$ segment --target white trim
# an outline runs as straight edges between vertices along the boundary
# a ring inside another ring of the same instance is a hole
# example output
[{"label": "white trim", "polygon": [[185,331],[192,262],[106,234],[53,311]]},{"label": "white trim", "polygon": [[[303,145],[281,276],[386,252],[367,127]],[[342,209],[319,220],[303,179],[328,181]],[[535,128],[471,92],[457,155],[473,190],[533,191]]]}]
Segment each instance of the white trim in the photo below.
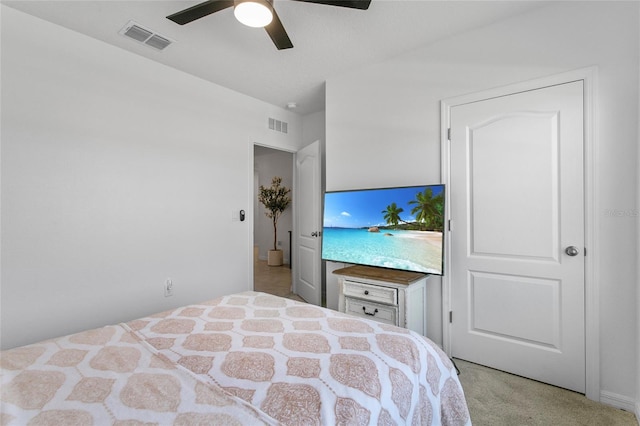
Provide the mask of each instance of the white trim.
[{"label": "white trim", "polygon": [[249,274],[246,286],[247,291],[253,291],[255,286],[254,279],[254,226],[254,204],[255,190],[254,186],[255,182],[255,158],[254,153],[256,144],[249,138],[248,145],[248,162],[249,185],[247,199],[247,205],[245,209],[245,221],[249,229],[247,233],[248,243],[247,241],[248,250],[247,269]]},{"label": "white trim", "polygon": [[634,414],[634,405],[636,405],[633,399],[622,395],[617,394],[607,391],[602,391],[600,394],[600,402],[607,405],[629,412]]},{"label": "white trim", "polygon": [[[604,397],[610,398],[611,394],[600,393],[600,343],[599,276],[599,220],[595,210],[599,199],[597,185],[599,173],[596,160],[599,149],[596,124],[597,87],[598,67],[589,67],[529,81],[470,94],[445,99],[441,101],[441,157],[442,182],[449,186],[450,180],[450,145],[448,139],[448,129],[450,125],[450,116],[452,107],[496,97],[582,80],[584,84],[584,144],[585,162],[584,166],[585,216],[585,246],[587,250],[585,261],[585,359],[586,397],[599,402]],[[442,284],[442,300],[443,346],[446,353],[451,356],[451,327],[449,321],[449,313],[451,306],[450,262],[446,261]],[[450,235],[447,231],[445,235],[445,259],[450,258]],[[450,220],[449,197],[446,197],[446,219]]]},{"label": "white trim", "polygon": [[450,109],[452,106],[447,99],[441,102],[441,181],[445,186],[445,231],[444,235],[445,241],[443,265],[442,288],[442,348],[447,355],[451,357],[451,329],[449,313],[451,309],[451,287],[450,283],[451,269],[449,260],[451,251],[450,244],[450,231],[449,227],[450,211],[450,198],[449,194],[450,172],[450,145],[448,140],[450,123]]},{"label": "white trim", "polygon": [[[298,292],[298,274],[299,262],[297,258],[299,244],[299,232],[298,211],[299,187],[297,165],[298,151],[292,153],[292,182],[291,195],[293,202],[291,203],[292,225],[292,244],[289,255],[289,263],[291,271],[291,276],[290,291],[296,295]],[[295,257],[296,261],[292,262]]]},{"label": "white trim", "polygon": [[[640,232],[637,231],[640,229],[640,218],[636,218],[636,287],[636,375],[636,392],[635,413],[637,422],[640,426],[640,249]],[[636,175],[636,209],[640,211],[640,174]],[[640,147],[640,99],[638,99],[638,125],[636,134],[638,145]],[[640,150],[638,150],[636,158],[636,171],[640,166]],[[640,8],[638,11],[638,20],[640,23]],[[639,74],[638,82],[640,86],[640,74]],[[637,40],[640,42],[640,33]]]},{"label": "white trim", "polygon": [[582,71],[584,78],[584,109],[585,171],[585,246],[589,251],[585,259],[585,319],[586,391],[587,398],[597,401],[600,396],[600,291],[599,280],[600,237],[599,228],[600,216],[596,214],[599,197],[598,187],[599,175],[598,163],[596,160],[599,156],[599,146],[597,136],[597,88],[598,70],[595,66]]}]

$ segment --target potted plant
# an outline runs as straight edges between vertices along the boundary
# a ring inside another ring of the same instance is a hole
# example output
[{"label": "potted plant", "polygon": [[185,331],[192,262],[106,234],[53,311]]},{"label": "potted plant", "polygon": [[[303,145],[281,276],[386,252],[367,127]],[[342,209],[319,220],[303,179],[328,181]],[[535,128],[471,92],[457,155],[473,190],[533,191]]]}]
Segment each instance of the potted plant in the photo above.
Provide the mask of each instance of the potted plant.
[{"label": "potted plant", "polygon": [[281,186],[282,178],[277,176],[272,177],[271,187],[266,187],[260,184],[258,198],[259,202],[265,206],[266,210],[265,215],[272,220],[274,232],[273,249],[268,251],[268,259],[267,264],[270,266],[279,266],[283,264],[283,251],[277,248],[277,223],[281,215],[287,208],[291,202],[291,198],[289,197],[290,189]]}]

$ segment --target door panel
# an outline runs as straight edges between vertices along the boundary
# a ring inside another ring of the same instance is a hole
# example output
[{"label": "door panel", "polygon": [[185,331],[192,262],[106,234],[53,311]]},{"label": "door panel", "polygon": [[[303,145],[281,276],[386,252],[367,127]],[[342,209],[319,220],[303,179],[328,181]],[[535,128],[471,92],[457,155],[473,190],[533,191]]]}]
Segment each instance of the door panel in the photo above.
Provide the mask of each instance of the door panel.
[{"label": "door panel", "polygon": [[[557,260],[558,234],[558,206],[557,199],[559,179],[558,166],[557,113],[542,114],[518,113],[501,115],[487,123],[483,123],[468,130],[468,143],[470,197],[469,202],[471,249],[471,255],[492,255],[543,258]],[[520,129],[527,129],[528,138],[519,138]],[[496,229],[502,234],[504,238],[496,238]],[[515,221],[512,216],[515,212],[518,216]]]},{"label": "door panel", "polygon": [[[583,92],[583,81],[578,81],[456,106],[451,109],[451,169],[450,193],[452,228],[451,239],[452,355],[464,359],[581,392],[585,392],[584,298]],[[567,246],[577,246],[580,252],[576,257],[564,253]]]},{"label": "door panel", "polygon": [[[470,305],[472,313],[470,330],[476,334],[488,337],[510,340],[516,344],[536,345],[547,348],[559,348],[560,331],[560,286],[558,280],[553,280],[491,273],[471,272],[470,281]],[[501,300],[500,304],[496,306],[495,300]],[[511,321],[504,321],[507,317]]]},{"label": "door panel", "polygon": [[318,233],[322,228],[320,219],[321,205],[320,143],[316,141],[296,153],[296,166],[295,170],[296,176],[296,221],[297,227],[296,244],[294,291],[307,302],[317,305],[321,305],[321,275],[320,239]]}]

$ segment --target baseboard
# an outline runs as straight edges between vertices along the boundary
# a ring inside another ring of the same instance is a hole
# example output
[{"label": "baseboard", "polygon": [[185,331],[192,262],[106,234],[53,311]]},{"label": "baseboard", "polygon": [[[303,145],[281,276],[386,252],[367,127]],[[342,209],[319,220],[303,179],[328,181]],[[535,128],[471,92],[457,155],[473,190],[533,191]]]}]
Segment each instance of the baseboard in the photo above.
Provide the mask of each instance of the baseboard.
[{"label": "baseboard", "polygon": [[640,403],[636,403],[633,399],[626,396],[621,395],[606,391],[601,391],[600,396],[600,402],[604,404],[636,414],[637,418],[639,415],[638,407],[640,406]]}]

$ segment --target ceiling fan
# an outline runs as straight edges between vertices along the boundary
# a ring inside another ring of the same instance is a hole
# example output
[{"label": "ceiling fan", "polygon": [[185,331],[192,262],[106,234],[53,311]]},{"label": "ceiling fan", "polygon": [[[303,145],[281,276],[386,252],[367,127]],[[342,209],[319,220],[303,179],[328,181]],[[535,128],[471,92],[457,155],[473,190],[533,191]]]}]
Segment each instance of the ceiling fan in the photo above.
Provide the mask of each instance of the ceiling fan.
[{"label": "ceiling fan", "polygon": [[[167,18],[181,25],[186,24],[211,14],[233,6],[236,18],[244,24],[253,27],[264,27],[278,50],[293,48],[293,45],[282,24],[273,6],[273,0],[209,0],[168,16]],[[371,0],[293,0],[298,1],[365,10],[369,7]]]}]

